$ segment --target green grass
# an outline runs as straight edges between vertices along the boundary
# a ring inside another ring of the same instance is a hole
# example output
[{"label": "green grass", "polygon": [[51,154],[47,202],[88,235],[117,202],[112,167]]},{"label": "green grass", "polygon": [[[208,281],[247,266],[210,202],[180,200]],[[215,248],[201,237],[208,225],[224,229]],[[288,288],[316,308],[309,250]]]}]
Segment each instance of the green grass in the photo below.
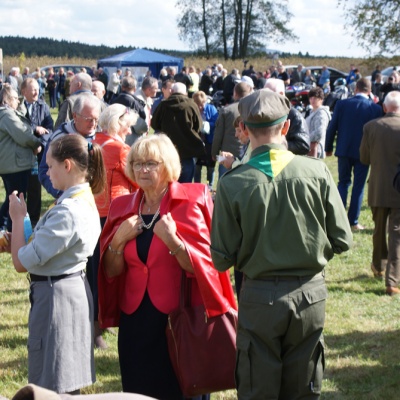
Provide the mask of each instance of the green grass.
[{"label": "green grass", "polygon": [[[370,268],[372,245],[371,237],[373,225],[370,211],[364,201],[360,221],[367,229],[354,235],[354,248],[350,251],[334,258],[326,268],[326,279],[329,291],[327,306],[325,331],[326,353],[326,370],[324,378],[322,399],[356,400],[361,399],[398,399],[400,364],[400,296],[391,298],[384,294],[384,282],[373,278]],[[0,394],[11,398],[19,388],[27,383],[27,322],[29,309],[28,298],[28,282],[24,274],[17,274],[14,270],[9,254],[0,254]],[[109,347],[108,351],[95,351],[97,382],[84,390],[85,394],[115,391],[121,391],[116,336],[107,333],[105,337]],[[213,400],[236,399],[235,390],[211,395]],[[326,160],[335,177],[337,167],[335,158]],[[44,209],[51,201],[50,197],[44,194]],[[5,192],[0,188],[0,200]]]}]

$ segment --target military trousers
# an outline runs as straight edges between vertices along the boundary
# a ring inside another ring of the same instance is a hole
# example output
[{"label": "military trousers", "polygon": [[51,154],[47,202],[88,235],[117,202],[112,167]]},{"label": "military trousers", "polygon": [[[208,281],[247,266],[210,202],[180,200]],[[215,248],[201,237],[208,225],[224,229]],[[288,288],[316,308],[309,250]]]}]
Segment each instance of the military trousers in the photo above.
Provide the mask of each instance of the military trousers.
[{"label": "military trousers", "polygon": [[239,400],[257,399],[262,400],[270,400],[319,399],[325,362],[324,357],[323,329],[325,318],[325,306],[327,291],[323,274],[321,273],[314,276],[302,277],[277,277],[264,280],[253,280],[245,278],[240,296],[237,347],[236,382]]}]

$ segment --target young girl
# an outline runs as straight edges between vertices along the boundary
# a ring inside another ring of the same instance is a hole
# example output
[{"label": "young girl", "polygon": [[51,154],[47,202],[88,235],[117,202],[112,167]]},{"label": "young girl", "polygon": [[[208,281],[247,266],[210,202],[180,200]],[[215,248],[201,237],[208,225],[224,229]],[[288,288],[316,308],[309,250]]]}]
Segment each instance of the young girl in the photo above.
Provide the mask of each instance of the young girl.
[{"label": "young girl", "polygon": [[51,206],[38,223],[27,245],[24,238],[24,218],[26,214],[26,205],[22,194],[17,198],[17,191],[10,195],[10,213],[13,223],[13,231],[11,237],[11,253],[16,272],[29,272],[30,280],[30,298],[31,306],[29,319],[28,356],[28,382],[61,393],[79,393],[80,389],[95,382],[93,342],[93,307],[92,296],[84,272],[88,256],[92,255],[100,233],[99,217],[93,196],[104,189],[105,173],[100,147],[88,142],[80,135],[65,135],[52,142],[46,157],[46,162],[49,167],[48,174],[54,188],[63,191],[63,195]]}]

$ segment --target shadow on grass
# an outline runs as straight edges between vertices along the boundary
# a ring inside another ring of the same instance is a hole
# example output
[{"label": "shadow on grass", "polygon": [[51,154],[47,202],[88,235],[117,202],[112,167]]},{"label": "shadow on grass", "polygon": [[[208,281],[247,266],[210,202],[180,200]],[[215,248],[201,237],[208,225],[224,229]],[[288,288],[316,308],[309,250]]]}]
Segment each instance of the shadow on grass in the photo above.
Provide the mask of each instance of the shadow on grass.
[{"label": "shadow on grass", "polygon": [[379,331],[363,332],[355,331],[342,335],[326,335],[325,340],[327,351],[327,367],[323,378],[328,381],[327,386],[335,386],[340,392],[340,396],[337,390],[329,394],[329,388],[325,393],[324,389],[322,399],[393,399],[398,398],[399,383],[398,378],[400,371],[400,332],[396,330],[383,332]]}]

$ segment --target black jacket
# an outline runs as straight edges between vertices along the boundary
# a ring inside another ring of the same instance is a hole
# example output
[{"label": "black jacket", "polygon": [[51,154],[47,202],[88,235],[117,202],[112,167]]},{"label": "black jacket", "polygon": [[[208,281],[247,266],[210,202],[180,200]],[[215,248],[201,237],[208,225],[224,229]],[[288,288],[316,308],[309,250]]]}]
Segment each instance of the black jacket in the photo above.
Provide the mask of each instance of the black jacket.
[{"label": "black jacket", "polygon": [[144,110],[145,104],[143,101],[132,94],[125,92],[121,92],[118,96],[114,97],[111,101],[110,104],[121,104],[137,112],[142,119],[146,120],[146,115]]},{"label": "black jacket", "polygon": [[200,131],[202,124],[202,119],[198,108],[194,101],[185,95],[177,93],[173,93],[169,98],[162,101],[155,110],[151,122],[151,127],[156,131],[160,131],[166,134],[171,140],[177,148],[180,158],[200,157],[205,155],[204,144],[200,136]]},{"label": "black jacket", "polygon": [[305,155],[309,153],[310,147],[310,143],[309,134],[306,122],[302,116],[299,111],[292,107],[291,108],[288,117],[290,121],[290,126],[286,138],[288,145],[288,149],[292,152],[297,155]]}]

